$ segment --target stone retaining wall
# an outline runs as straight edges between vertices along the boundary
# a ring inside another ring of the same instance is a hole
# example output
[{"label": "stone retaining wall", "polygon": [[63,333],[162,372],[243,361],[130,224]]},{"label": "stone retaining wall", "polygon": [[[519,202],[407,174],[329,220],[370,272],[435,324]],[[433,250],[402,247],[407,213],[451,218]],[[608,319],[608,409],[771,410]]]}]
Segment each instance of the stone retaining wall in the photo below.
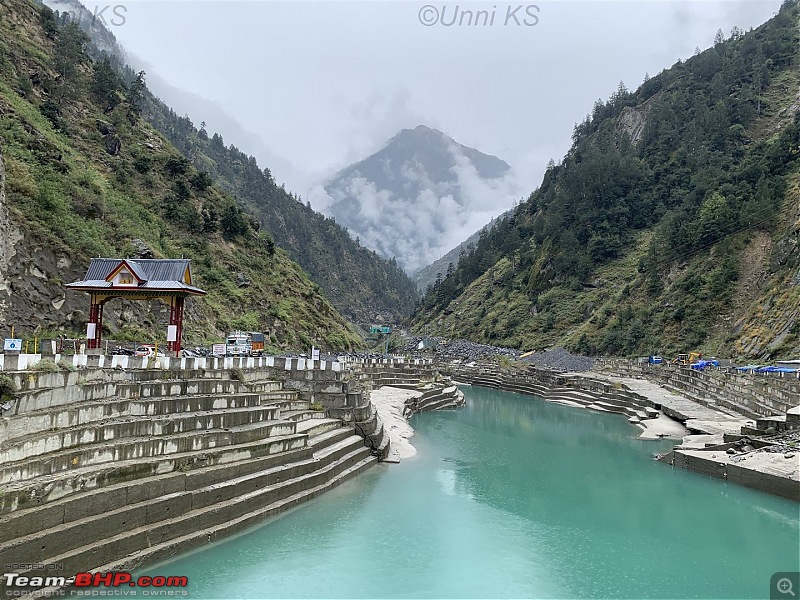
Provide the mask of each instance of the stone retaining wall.
[{"label": "stone retaining wall", "polygon": [[[710,457],[711,451],[705,452],[701,455],[675,450],[660,459],[678,468],[689,470],[704,475],[773,494],[795,501],[800,501],[800,483],[796,480],[764,471],[716,460]],[[719,452],[724,453],[724,448],[720,447]]]}]

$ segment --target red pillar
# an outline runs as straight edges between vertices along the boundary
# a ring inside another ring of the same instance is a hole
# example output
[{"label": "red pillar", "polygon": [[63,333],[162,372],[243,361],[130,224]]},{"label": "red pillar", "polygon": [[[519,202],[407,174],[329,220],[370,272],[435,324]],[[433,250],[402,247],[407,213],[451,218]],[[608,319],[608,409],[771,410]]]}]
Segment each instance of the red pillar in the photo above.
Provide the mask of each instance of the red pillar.
[{"label": "red pillar", "polygon": [[103,317],[103,313],[104,301],[100,301],[102,302],[98,302],[97,316],[96,337],[95,335],[96,348],[101,348],[102,334]]},{"label": "red pillar", "polygon": [[89,323],[95,325],[95,334],[93,339],[87,339],[87,349],[96,349],[101,347],[102,331],[102,323],[103,303],[97,300],[96,296],[92,295],[91,299],[89,319]]},{"label": "red pillar", "polygon": [[182,296],[179,296],[172,298],[170,313],[170,325],[176,326],[176,340],[173,342],[168,342],[168,349],[176,353],[177,354],[181,350],[182,330],[184,303],[185,298]]}]

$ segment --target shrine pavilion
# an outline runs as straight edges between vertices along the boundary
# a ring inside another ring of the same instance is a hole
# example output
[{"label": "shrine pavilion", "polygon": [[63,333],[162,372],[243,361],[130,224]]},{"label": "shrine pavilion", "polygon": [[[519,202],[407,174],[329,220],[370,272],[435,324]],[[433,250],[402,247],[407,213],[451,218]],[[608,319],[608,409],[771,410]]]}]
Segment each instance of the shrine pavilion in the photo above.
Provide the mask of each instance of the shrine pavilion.
[{"label": "shrine pavilion", "polygon": [[92,258],[84,279],[65,285],[68,290],[85,291],[91,295],[89,322],[87,326],[87,349],[97,349],[101,346],[103,309],[105,303],[116,298],[131,300],[160,300],[170,306],[170,320],[167,331],[168,350],[179,353],[181,346],[184,304],[186,296],[203,296],[206,292],[194,286],[189,259],[140,259]]}]

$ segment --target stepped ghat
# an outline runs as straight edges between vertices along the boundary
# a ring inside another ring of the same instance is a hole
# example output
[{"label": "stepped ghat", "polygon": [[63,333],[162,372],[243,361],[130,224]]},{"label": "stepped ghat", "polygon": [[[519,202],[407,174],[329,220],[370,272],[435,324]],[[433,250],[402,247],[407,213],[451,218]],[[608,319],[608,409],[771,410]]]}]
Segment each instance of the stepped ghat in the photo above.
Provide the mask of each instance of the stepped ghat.
[{"label": "stepped ghat", "polygon": [[390,443],[367,392],[389,381],[396,385],[431,387],[425,410],[441,406],[452,388],[435,382],[439,374],[430,361],[309,361],[293,358],[234,358],[142,359],[118,356],[65,356],[83,367],[77,371],[8,370],[36,364],[38,356],[5,356],[3,375],[12,379],[18,390],[12,401],[3,405],[0,434],[0,561],[21,566],[14,571],[31,575],[36,564],[60,565],[47,576],[71,576],[80,571],[130,570],[171,557],[245,529],[336,486],[387,457]]},{"label": "stepped ghat", "polygon": [[749,382],[743,377],[723,372],[700,372],[686,368],[671,367],[659,372],[660,365],[652,366],[659,376],[645,377],[648,367],[621,360],[607,360],[594,367],[598,370],[586,374],[558,372],[534,367],[513,371],[490,364],[465,365],[454,363],[442,369],[458,381],[508,391],[538,396],[548,401],[623,415],[646,432],[641,437],[662,437],[646,435],[649,425],[664,415],[683,423],[690,433],[674,450],[661,457],[661,461],[671,465],[795,500],[800,502],[800,468],[798,464],[797,442],[800,425],[800,382],[793,378],[752,378]]},{"label": "stepped ghat", "polygon": [[456,380],[475,385],[519,393],[538,396],[548,401],[575,406],[581,406],[604,412],[618,413],[627,417],[630,423],[641,426],[644,421],[658,418],[659,410],[643,396],[622,387],[578,374],[559,373],[542,369],[530,368],[524,372],[511,373],[490,365],[471,367],[455,365],[447,370]]},{"label": "stepped ghat", "polygon": [[[670,364],[640,364],[634,361],[621,359],[604,359],[599,361],[596,370],[622,378],[643,378],[657,383],[666,389],[679,394],[698,404],[742,415],[755,422],[755,428],[751,428],[751,433],[762,432],[772,426],[776,432],[793,429],[791,415],[787,426],[786,413],[800,403],[800,380],[796,375],[747,373],[741,373],[733,369],[723,369],[707,368],[702,371]],[[675,418],[687,418],[680,411],[676,411]]]}]

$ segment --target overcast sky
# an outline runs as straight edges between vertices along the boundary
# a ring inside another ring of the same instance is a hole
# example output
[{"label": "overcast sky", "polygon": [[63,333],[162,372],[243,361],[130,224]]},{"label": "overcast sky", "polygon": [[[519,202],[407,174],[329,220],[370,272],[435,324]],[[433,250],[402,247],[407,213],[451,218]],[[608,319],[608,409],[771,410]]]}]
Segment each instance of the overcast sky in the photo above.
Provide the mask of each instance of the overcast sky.
[{"label": "overcast sky", "polygon": [[[196,97],[173,102],[178,113],[188,113],[196,125],[207,120],[209,132],[219,131],[228,142],[256,155],[288,189],[307,197],[314,184],[341,168],[378,150],[397,130],[423,124],[440,129],[459,142],[508,161],[516,171],[526,195],[538,185],[549,157],[559,160],[569,148],[573,125],[588,113],[597,98],[607,99],[621,79],[632,90],[640,85],[646,72],[652,75],[693,54],[695,47],[709,47],[719,27],[728,35],[734,25],[746,30],[761,24],[778,10],[780,0],[655,2],[651,1],[539,2],[535,4],[473,1],[420,3],[409,1],[276,1],[122,0],[124,23],[109,27],[124,47],[143,61],[152,85],[159,77]],[[250,137],[203,103],[200,99],[216,102]],[[456,11],[486,11],[470,25],[466,14],[449,27]]]}]

